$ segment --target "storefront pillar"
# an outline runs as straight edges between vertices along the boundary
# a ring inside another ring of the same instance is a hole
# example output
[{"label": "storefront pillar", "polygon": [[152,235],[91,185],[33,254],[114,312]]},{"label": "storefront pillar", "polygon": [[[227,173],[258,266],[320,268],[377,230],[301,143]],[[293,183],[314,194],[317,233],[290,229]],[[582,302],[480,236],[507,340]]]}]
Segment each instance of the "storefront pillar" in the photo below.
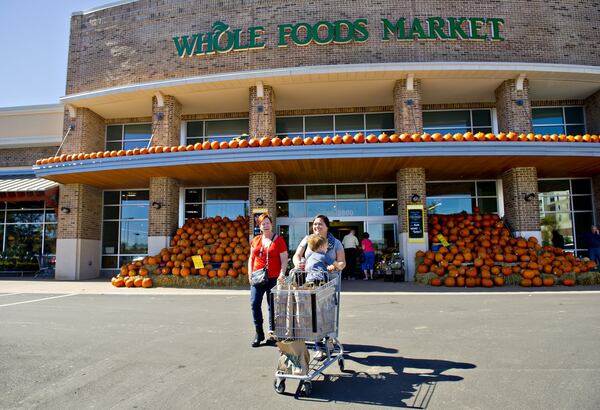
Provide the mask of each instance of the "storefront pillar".
[{"label": "storefront pillar", "polygon": [[182,106],[175,97],[167,95],[157,94],[152,99],[152,108],[153,112],[152,123],[152,146],[169,146],[180,145],[181,136],[180,135]]},{"label": "storefront pillar", "polygon": [[[416,270],[415,257],[416,252],[420,250],[424,251],[428,251],[427,213],[426,210],[426,176],[424,168],[405,168],[399,170],[396,175],[398,202],[398,221],[399,243],[399,250],[405,261],[406,273],[407,281],[413,281]],[[414,231],[412,237],[409,233],[409,227],[407,221],[409,205],[423,205],[422,238],[415,238]]]},{"label": "storefront pillar", "polygon": [[55,276],[56,280],[81,280],[98,277],[100,269],[101,249],[102,199],[102,190],[91,186],[80,184],[69,184],[60,186],[57,234]]},{"label": "storefront pillar", "polygon": [[105,119],[88,108],[75,108],[71,107],[71,110],[65,107],[65,112],[63,126],[63,136],[67,135],[60,150],[60,154],[92,153],[91,152],[105,151]]},{"label": "storefront pillar", "polygon": [[172,178],[164,177],[155,177],[150,179],[149,202],[148,243],[148,255],[155,255],[159,253],[161,249],[168,247],[173,234],[178,229],[179,215],[179,185],[178,181]]},{"label": "storefront pillar", "polygon": [[[257,215],[263,213],[265,209],[271,216],[273,225],[276,226],[276,175],[271,172],[253,172],[249,174],[249,204],[251,216]],[[250,218],[249,224],[250,236],[252,237],[255,231],[254,221],[254,217]]]},{"label": "storefront pillar", "polygon": [[522,236],[526,238],[533,236],[541,243],[540,217],[538,195],[538,181],[536,168],[532,167],[520,167],[507,170],[502,176],[502,182],[504,201],[504,218],[513,232],[515,236]]},{"label": "storefront pillar", "polygon": [[588,134],[600,134],[600,91],[597,91],[586,99],[584,102],[585,110],[586,126],[586,130]]},{"label": "storefront pillar", "polygon": [[529,84],[527,79],[517,80],[512,79],[504,81],[495,91],[498,126],[499,132],[505,132],[528,133],[532,132],[532,114],[529,96]]},{"label": "storefront pillar", "polygon": [[410,79],[397,80],[394,89],[394,120],[396,133],[400,134],[403,133],[422,133],[423,129],[422,109],[421,98],[421,81],[412,78]]},{"label": "storefront pillar", "polygon": [[592,177],[592,187],[594,204],[595,214],[595,223],[596,225],[600,225],[600,175],[596,175]]},{"label": "storefront pillar", "polygon": [[251,138],[261,138],[265,136],[271,137],[275,137],[275,94],[272,87],[264,85],[250,87],[249,92],[249,134]]}]

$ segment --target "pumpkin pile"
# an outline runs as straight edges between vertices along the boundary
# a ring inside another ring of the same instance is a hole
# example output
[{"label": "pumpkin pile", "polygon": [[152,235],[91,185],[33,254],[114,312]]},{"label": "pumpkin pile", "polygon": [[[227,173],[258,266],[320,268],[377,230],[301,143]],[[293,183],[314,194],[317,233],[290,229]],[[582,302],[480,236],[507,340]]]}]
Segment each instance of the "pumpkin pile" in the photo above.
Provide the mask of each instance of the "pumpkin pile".
[{"label": "pumpkin pile", "polygon": [[[576,284],[593,284],[600,283],[600,275],[594,262],[577,258],[572,254],[551,246],[541,246],[536,238],[514,237],[497,214],[480,214],[476,208],[473,214],[464,213],[451,215],[429,215],[429,238],[431,250],[426,252],[420,251],[416,253],[417,267],[416,281],[434,286],[461,287],[490,287],[508,285],[520,285],[526,287],[552,286],[557,285],[572,286]],[[440,235],[447,241],[448,246],[437,244],[440,240]]]},{"label": "pumpkin pile", "polygon": [[[140,283],[141,287],[162,286],[191,287],[215,287],[243,285],[247,284],[247,262],[250,251],[248,221],[247,217],[239,216],[234,220],[224,217],[217,216],[204,219],[192,218],[188,219],[183,226],[176,231],[169,248],[162,249],[158,255],[144,257],[143,260],[127,264],[122,267],[118,277],[112,279],[112,283],[116,286],[137,286],[135,280],[147,276],[150,281],[148,286],[144,286],[144,278]],[[196,268],[192,256],[200,256],[204,267]],[[132,285],[127,284],[133,278]]]},{"label": "pumpkin pile", "polygon": [[599,143],[600,139],[599,135],[532,134],[510,132],[506,133],[502,132],[497,134],[480,132],[476,133],[467,132],[463,133],[449,133],[445,134],[437,133],[393,134],[389,135],[385,133],[379,135],[371,134],[365,136],[363,133],[339,135],[322,137],[317,135],[313,137],[267,137],[246,139],[236,137],[229,141],[206,141],[188,145],[164,146],[156,146],[123,150],[102,151],[88,153],[66,154],[36,160],[36,166],[44,166],[56,163],[107,158],[191,151],[198,151],[264,147],[322,145],[392,143],[451,142],[483,142],[488,141],[505,142],[522,142]]}]

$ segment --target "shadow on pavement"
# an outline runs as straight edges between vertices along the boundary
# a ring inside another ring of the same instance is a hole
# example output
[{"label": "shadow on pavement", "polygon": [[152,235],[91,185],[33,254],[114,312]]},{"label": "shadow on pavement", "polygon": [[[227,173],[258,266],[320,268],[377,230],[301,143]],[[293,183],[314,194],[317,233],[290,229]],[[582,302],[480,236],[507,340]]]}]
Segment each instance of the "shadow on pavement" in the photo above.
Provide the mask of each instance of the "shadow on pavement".
[{"label": "shadow on pavement", "polygon": [[[437,383],[462,381],[464,377],[444,373],[456,369],[471,369],[476,368],[475,364],[433,359],[410,358],[388,355],[399,352],[397,350],[383,347],[364,345],[344,345],[344,349],[349,353],[344,355],[346,364],[346,369],[342,374],[335,364],[328,368],[325,375],[314,379],[311,397],[299,397],[304,401],[319,401],[343,403],[355,403],[367,405],[426,409],[435,391]],[[350,370],[357,367],[366,369],[360,371]]]}]

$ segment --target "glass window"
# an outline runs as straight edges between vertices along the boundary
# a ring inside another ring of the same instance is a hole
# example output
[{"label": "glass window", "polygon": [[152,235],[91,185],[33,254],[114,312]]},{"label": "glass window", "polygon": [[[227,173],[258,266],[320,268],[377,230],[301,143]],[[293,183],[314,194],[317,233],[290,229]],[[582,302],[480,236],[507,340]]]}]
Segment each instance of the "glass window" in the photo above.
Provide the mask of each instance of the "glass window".
[{"label": "glass window", "polygon": [[435,214],[452,214],[459,213],[463,212],[472,213],[472,202],[470,197],[460,198],[447,198],[431,197],[427,196],[427,209],[428,213]]},{"label": "glass window", "polygon": [[52,208],[45,208],[44,201],[24,201],[22,202],[0,202],[0,252],[4,252],[6,256],[15,262],[27,262],[28,266],[22,265],[23,270],[31,270],[36,263],[35,256],[42,254],[54,254],[56,237],[56,214]]},{"label": "glass window", "polygon": [[471,182],[460,182],[456,181],[451,183],[427,183],[426,186],[427,197],[432,196],[439,196],[462,195],[475,196],[475,183]]},{"label": "glass window", "polygon": [[477,187],[477,195],[480,196],[496,196],[496,185],[495,181],[479,181],[476,183]]},{"label": "glass window", "polygon": [[284,117],[280,118],[276,118],[276,135],[282,135],[295,134],[297,133],[302,134],[304,130],[303,129],[303,117]]},{"label": "glass window", "polygon": [[221,201],[227,200],[242,201],[247,201],[249,196],[248,188],[207,188],[205,191],[205,195],[206,201],[210,201],[214,200]]},{"label": "glass window", "polygon": [[365,201],[337,201],[334,206],[335,214],[338,217],[343,217],[362,216],[367,214]]},{"label": "glass window", "polygon": [[56,255],[56,239],[57,225],[53,223],[49,224],[45,224],[44,229],[44,247],[43,254],[48,255]]},{"label": "glass window", "polygon": [[133,259],[148,254],[148,225],[149,203],[149,190],[128,190],[126,191],[104,191],[103,196],[104,200],[102,234],[102,262],[101,269],[115,269],[120,267],[119,261],[125,258]]},{"label": "glass window", "polygon": [[394,113],[378,113],[376,114],[366,114],[366,133],[376,132],[383,131],[394,132],[395,127],[394,120]]},{"label": "glass window", "polygon": [[238,136],[248,133],[248,119],[234,119],[232,120],[215,120],[205,121],[206,133],[206,137],[213,137],[228,136],[226,137]]},{"label": "glass window", "polygon": [[304,200],[304,186],[279,186],[276,188],[277,196],[277,201],[301,200]]},{"label": "glass window", "polygon": [[395,224],[385,223],[368,223],[368,228],[369,238],[373,243],[375,250],[377,254],[393,252],[396,248]]},{"label": "glass window", "polygon": [[544,134],[561,134],[566,133],[572,135],[585,134],[585,125],[583,107],[545,107],[541,108],[532,108],[532,117],[533,129],[535,133]]},{"label": "glass window", "polygon": [[370,200],[367,202],[368,212],[367,210],[369,216],[377,216],[398,215],[397,200]]},{"label": "glass window", "polygon": [[143,124],[112,125],[106,126],[106,150],[115,150],[141,148],[147,147],[152,133],[152,124],[148,123]]},{"label": "glass window", "polygon": [[188,121],[186,124],[186,136],[187,144],[194,144],[203,140],[204,134],[204,121]]},{"label": "glass window", "polygon": [[312,186],[306,186],[306,200],[333,200],[335,197],[335,185],[316,185]]},{"label": "glass window", "polygon": [[464,133],[468,131],[473,132],[492,132],[491,113],[491,109],[483,109],[480,110],[427,111],[423,112],[423,123],[424,131],[428,133]]},{"label": "glass window", "polygon": [[334,201],[310,202],[308,201],[306,202],[307,212],[308,216],[314,216],[320,214],[326,214],[324,215],[330,214],[333,209],[334,209],[335,203]]},{"label": "glass window", "polygon": [[184,208],[185,218],[204,218],[218,216],[227,217],[234,219],[241,215],[243,216],[248,215],[248,197],[249,195],[247,187],[234,187],[232,188],[192,188],[186,189],[184,194],[185,200]]},{"label": "glass window", "polygon": [[368,198],[371,199],[397,198],[397,184],[368,184],[367,186],[368,194]]},{"label": "glass window", "polygon": [[363,114],[356,115],[335,115],[335,129],[337,133],[341,133],[350,132],[350,133],[363,132],[365,129],[365,119]]},{"label": "glass window", "polygon": [[305,129],[306,133],[317,132],[325,132],[334,130],[333,123],[333,116],[306,116],[305,119]]},{"label": "glass window", "polygon": [[583,239],[585,233],[593,222],[593,203],[590,179],[544,179],[538,181],[538,188],[540,195],[539,201],[542,232],[544,245],[551,245],[551,232],[556,230],[565,237],[565,249],[574,251],[579,256],[586,256],[586,244]]},{"label": "glass window", "polygon": [[338,200],[343,199],[366,199],[366,187],[364,184],[356,185],[337,185],[336,190],[336,196]]}]

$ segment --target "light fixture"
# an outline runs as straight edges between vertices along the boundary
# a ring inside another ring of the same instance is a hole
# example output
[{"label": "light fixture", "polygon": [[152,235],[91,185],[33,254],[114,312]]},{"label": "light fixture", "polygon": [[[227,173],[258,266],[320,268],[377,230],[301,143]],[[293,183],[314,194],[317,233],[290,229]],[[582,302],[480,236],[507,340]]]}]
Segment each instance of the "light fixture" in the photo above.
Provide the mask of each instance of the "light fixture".
[{"label": "light fixture", "polygon": [[516,105],[521,106],[525,105],[524,104],[524,100],[522,99],[519,99],[515,100]]},{"label": "light fixture", "polygon": [[164,113],[162,112],[158,112],[154,115],[156,115],[156,118],[158,121],[162,121],[164,118]]},{"label": "light fixture", "polygon": [[69,211],[71,211],[69,207],[64,206],[60,208],[60,210],[61,212],[67,214],[71,212]]},{"label": "light fixture", "polygon": [[415,203],[420,201],[420,195],[416,193],[414,193],[412,194],[410,199],[412,203]]},{"label": "light fixture", "polygon": [[158,202],[152,202],[152,207],[156,209],[160,209],[162,206],[162,204]]},{"label": "light fixture", "polygon": [[526,195],[525,193],[524,199],[526,202],[530,202],[531,201],[535,198],[536,194],[534,193],[527,193]]},{"label": "light fixture", "polygon": [[409,107],[413,106],[414,104],[414,100],[412,99],[408,99],[404,101],[405,105]]},{"label": "light fixture", "polygon": [[258,197],[255,199],[255,203],[260,206],[264,205],[264,200],[262,198]]}]

